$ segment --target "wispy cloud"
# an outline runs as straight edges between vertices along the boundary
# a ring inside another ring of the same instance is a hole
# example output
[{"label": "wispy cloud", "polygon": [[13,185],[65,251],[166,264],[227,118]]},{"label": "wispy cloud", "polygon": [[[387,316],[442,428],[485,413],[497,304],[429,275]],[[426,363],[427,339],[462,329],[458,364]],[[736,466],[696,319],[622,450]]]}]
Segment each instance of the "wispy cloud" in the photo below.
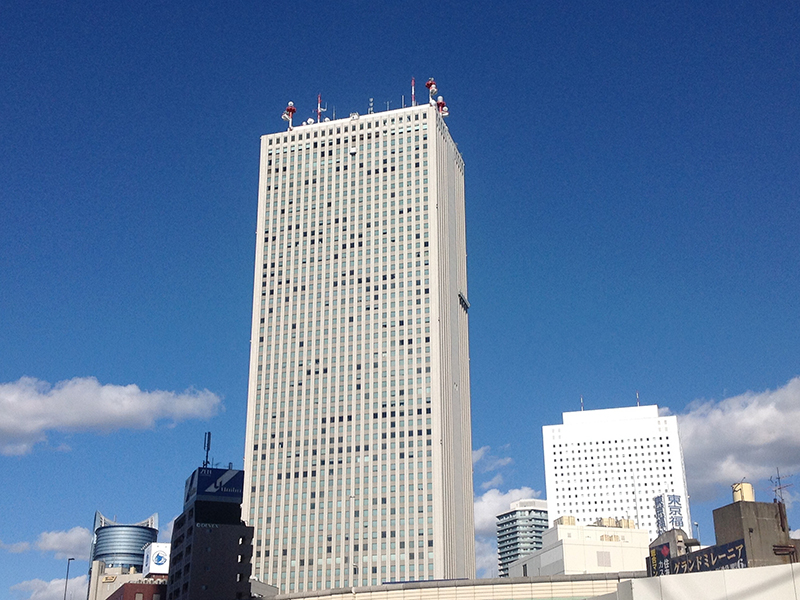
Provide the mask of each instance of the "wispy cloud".
[{"label": "wispy cloud", "polygon": [[22,553],[29,551],[31,547],[29,542],[5,543],[0,540],[0,549],[7,551],[7,552],[15,554]]},{"label": "wispy cloud", "polygon": [[721,486],[727,486],[744,478],[752,482],[774,475],[776,466],[785,472],[800,472],[800,441],[796,424],[800,422],[800,377],[795,377],[781,388],[755,393],[751,392],[719,401],[699,401],[691,404],[684,413],[678,415],[681,439],[685,460],[689,489],[694,498],[701,501],[714,497]]},{"label": "wispy cloud", "polygon": [[502,473],[497,473],[493,478],[487,481],[480,484],[481,489],[487,490],[487,489],[499,487],[503,483],[504,479]]},{"label": "wispy cloud", "polygon": [[512,457],[503,457],[493,454],[490,446],[484,446],[476,450],[473,450],[472,454],[473,468],[478,471],[483,473],[487,473],[509,465],[513,463]]},{"label": "wispy cloud", "polygon": [[497,576],[498,566],[498,561],[496,541],[496,515],[508,509],[511,503],[521,499],[532,498],[538,498],[542,493],[528,487],[523,487],[502,492],[498,489],[490,489],[480,496],[474,498],[475,533],[476,537],[476,564],[478,576],[482,578]]},{"label": "wispy cloud", "polygon": [[109,432],[120,429],[145,429],[154,427],[157,421],[166,420],[173,423],[188,419],[211,417],[221,409],[221,399],[211,391],[190,389],[180,393],[169,391],[143,391],[136,385],[100,384],[95,377],[78,377],[53,384],[29,377],[24,377],[16,381],[0,384],[0,412],[4,417],[0,422],[0,455],[19,455],[29,453],[35,444],[47,440],[47,432]]},{"label": "wispy cloud", "polygon": [[[48,581],[44,581],[40,579],[34,579],[21,582],[9,588],[18,600],[62,600],[65,590],[65,579],[55,579]],[[88,583],[86,574],[70,579],[67,587],[70,597],[81,598],[87,597],[88,589]]]}]

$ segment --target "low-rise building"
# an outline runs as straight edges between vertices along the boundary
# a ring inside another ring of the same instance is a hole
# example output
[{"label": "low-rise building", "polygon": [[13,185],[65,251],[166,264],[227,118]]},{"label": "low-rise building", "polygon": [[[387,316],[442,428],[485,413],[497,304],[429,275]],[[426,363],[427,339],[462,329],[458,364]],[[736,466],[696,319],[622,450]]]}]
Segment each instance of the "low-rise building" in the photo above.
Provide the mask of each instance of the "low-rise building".
[{"label": "low-rise building", "polygon": [[566,516],[557,520],[553,527],[543,533],[543,548],[511,564],[509,570],[510,577],[525,577],[642,571],[646,568],[649,534],[647,530],[633,528],[633,523],[629,520],[600,519],[598,525],[575,525],[572,517]]}]

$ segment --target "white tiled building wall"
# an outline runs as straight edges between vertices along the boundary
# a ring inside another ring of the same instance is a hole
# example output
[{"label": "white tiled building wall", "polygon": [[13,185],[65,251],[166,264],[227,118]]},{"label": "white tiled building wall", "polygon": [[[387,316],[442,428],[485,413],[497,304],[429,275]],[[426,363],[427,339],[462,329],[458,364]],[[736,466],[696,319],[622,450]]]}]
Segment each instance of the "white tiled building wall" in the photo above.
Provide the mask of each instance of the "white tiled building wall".
[{"label": "white tiled building wall", "polygon": [[[563,424],[543,427],[546,484],[549,524],[562,515],[574,515],[578,525],[592,524],[597,518],[632,518],[639,528],[648,530],[651,540],[658,536],[660,516],[666,521],[667,529],[677,526],[691,532],[691,526],[683,460],[676,416],[659,416],[657,406],[632,407],[563,413]],[[664,515],[657,515],[655,497],[667,499]]]}]

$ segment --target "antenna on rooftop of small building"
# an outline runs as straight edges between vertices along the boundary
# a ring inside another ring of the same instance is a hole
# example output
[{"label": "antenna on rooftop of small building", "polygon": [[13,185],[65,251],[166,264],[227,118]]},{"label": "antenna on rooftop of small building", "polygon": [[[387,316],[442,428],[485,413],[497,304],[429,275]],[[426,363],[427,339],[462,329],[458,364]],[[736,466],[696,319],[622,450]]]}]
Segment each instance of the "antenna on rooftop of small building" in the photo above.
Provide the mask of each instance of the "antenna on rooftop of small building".
[{"label": "antenna on rooftop of small building", "polygon": [[784,503],[783,490],[793,486],[790,484],[783,484],[782,481],[785,476],[781,476],[779,469],[780,468],[776,468],[776,476],[768,478],[773,485],[773,491],[775,495],[775,501],[782,503]]},{"label": "antenna on rooftop of small building", "polygon": [[203,463],[204,468],[209,465],[209,454],[211,446],[211,432],[209,431],[204,434],[204,441],[205,459]]}]

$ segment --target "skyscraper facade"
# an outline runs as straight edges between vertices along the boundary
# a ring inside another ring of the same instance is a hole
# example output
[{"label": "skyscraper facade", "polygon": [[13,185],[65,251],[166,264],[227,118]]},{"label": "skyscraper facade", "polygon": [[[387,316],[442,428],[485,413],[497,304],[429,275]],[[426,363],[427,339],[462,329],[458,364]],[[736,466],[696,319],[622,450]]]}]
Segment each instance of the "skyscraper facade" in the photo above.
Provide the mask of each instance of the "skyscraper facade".
[{"label": "skyscraper facade", "polygon": [[509,510],[497,515],[496,529],[497,533],[497,544],[499,560],[499,577],[505,577],[509,576],[509,566],[517,560],[542,548],[542,535],[548,527],[547,501],[539,499],[524,499],[511,503]]},{"label": "skyscraper facade", "polygon": [[442,578],[474,577],[474,560],[464,187],[464,165],[439,108],[434,103],[306,124],[262,137],[245,461],[244,520],[255,528],[252,576],[287,592]]},{"label": "skyscraper facade", "polygon": [[634,520],[637,527],[648,530],[651,540],[667,529],[691,527],[684,465],[676,416],[660,416],[656,405],[562,413],[563,424],[543,427],[543,438],[549,523],[562,516],[575,516],[577,525],[587,525],[604,518],[629,518]]}]

